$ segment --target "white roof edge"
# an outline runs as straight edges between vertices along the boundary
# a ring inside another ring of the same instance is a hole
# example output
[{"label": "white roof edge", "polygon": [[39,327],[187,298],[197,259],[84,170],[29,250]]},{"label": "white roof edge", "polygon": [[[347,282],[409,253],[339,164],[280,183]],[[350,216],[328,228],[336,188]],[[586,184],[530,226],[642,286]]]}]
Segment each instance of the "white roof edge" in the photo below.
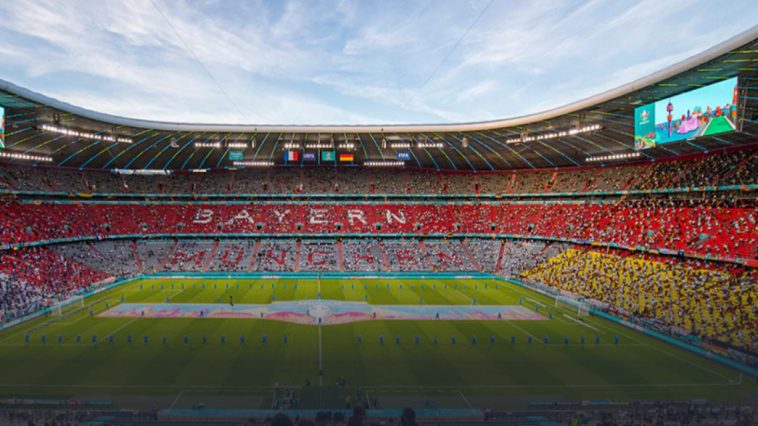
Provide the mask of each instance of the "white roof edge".
[{"label": "white roof edge", "polygon": [[498,120],[475,122],[435,124],[335,125],[265,125],[182,123],[155,121],[122,117],[89,110],[60,101],[0,79],[0,89],[9,92],[26,99],[86,118],[114,125],[168,131],[215,132],[240,132],[249,133],[256,132],[315,133],[369,133],[462,132],[478,131],[519,126],[550,119],[581,110],[634,92],[701,65],[750,42],[758,38],[758,24],[749,29],[726,40],[702,52],[654,73],[618,87],[566,105],[533,114]]}]

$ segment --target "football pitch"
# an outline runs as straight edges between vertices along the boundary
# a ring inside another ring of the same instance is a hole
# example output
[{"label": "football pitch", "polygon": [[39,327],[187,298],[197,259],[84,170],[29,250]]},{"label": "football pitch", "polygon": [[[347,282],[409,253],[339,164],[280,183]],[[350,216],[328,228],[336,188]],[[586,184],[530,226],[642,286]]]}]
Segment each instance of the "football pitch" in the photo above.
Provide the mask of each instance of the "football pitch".
[{"label": "football pitch", "polygon": [[308,380],[311,388],[332,387],[340,377],[348,383],[339,396],[366,393],[382,406],[429,403],[447,407],[477,407],[507,405],[509,401],[550,399],[675,400],[702,398],[733,401],[755,400],[755,380],[717,363],[606,320],[591,316],[580,316],[576,309],[514,284],[496,280],[362,279],[296,280],[163,278],[134,280],[93,296],[56,313],[0,332],[0,397],[103,398],[119,400],[148,395],[151,404],[181,407],[198,400],[211,401],[215,397],[269,409],[275,385],[300,391]]}]

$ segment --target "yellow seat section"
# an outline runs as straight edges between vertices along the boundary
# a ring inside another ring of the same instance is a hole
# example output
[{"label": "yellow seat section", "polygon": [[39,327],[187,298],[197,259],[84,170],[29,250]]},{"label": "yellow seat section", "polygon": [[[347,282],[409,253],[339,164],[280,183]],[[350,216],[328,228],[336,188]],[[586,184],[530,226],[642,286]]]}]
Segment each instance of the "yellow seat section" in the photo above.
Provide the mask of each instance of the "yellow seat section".
[{"label": "yellow seat section", "polygon": [[758,340],[758,291],[755,280],[749,272],[735,273],[726,266],[712,265],[707,268],[697,261],[652,256],[609,249],[598,249],[570,248],[522,273],[521,277],[526,281],[545,284],[576,295],[597,300],[630,316],[653,321],[673,328],[675,332],[723,342],[744,350],[753,350]]}]

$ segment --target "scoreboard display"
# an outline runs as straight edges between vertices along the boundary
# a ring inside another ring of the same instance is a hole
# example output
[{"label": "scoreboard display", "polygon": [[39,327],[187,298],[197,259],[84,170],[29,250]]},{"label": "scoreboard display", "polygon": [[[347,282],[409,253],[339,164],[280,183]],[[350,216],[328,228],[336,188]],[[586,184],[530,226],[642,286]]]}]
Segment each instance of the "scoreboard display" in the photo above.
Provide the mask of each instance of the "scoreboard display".
[{"label": "scoreboard display", "polygon": [[635,132],[635,150],[651,148],[658,145],[738,130],[737,119],[739,96],[737,76],[729,79],[670,97],[636,108],[634,120]]}]

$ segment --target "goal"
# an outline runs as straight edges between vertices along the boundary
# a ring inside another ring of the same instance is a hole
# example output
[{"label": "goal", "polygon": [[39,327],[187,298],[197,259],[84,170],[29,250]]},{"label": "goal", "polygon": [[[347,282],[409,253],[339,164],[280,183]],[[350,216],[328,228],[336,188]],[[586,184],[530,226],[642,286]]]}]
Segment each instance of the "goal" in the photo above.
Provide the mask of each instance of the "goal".
[{"label": "goal", "polygon": [[581,299],[562,295],[555,296],[555,309],[564,308],[576,311],[576,316],[585,317],[590,315],[590,305]]}]

